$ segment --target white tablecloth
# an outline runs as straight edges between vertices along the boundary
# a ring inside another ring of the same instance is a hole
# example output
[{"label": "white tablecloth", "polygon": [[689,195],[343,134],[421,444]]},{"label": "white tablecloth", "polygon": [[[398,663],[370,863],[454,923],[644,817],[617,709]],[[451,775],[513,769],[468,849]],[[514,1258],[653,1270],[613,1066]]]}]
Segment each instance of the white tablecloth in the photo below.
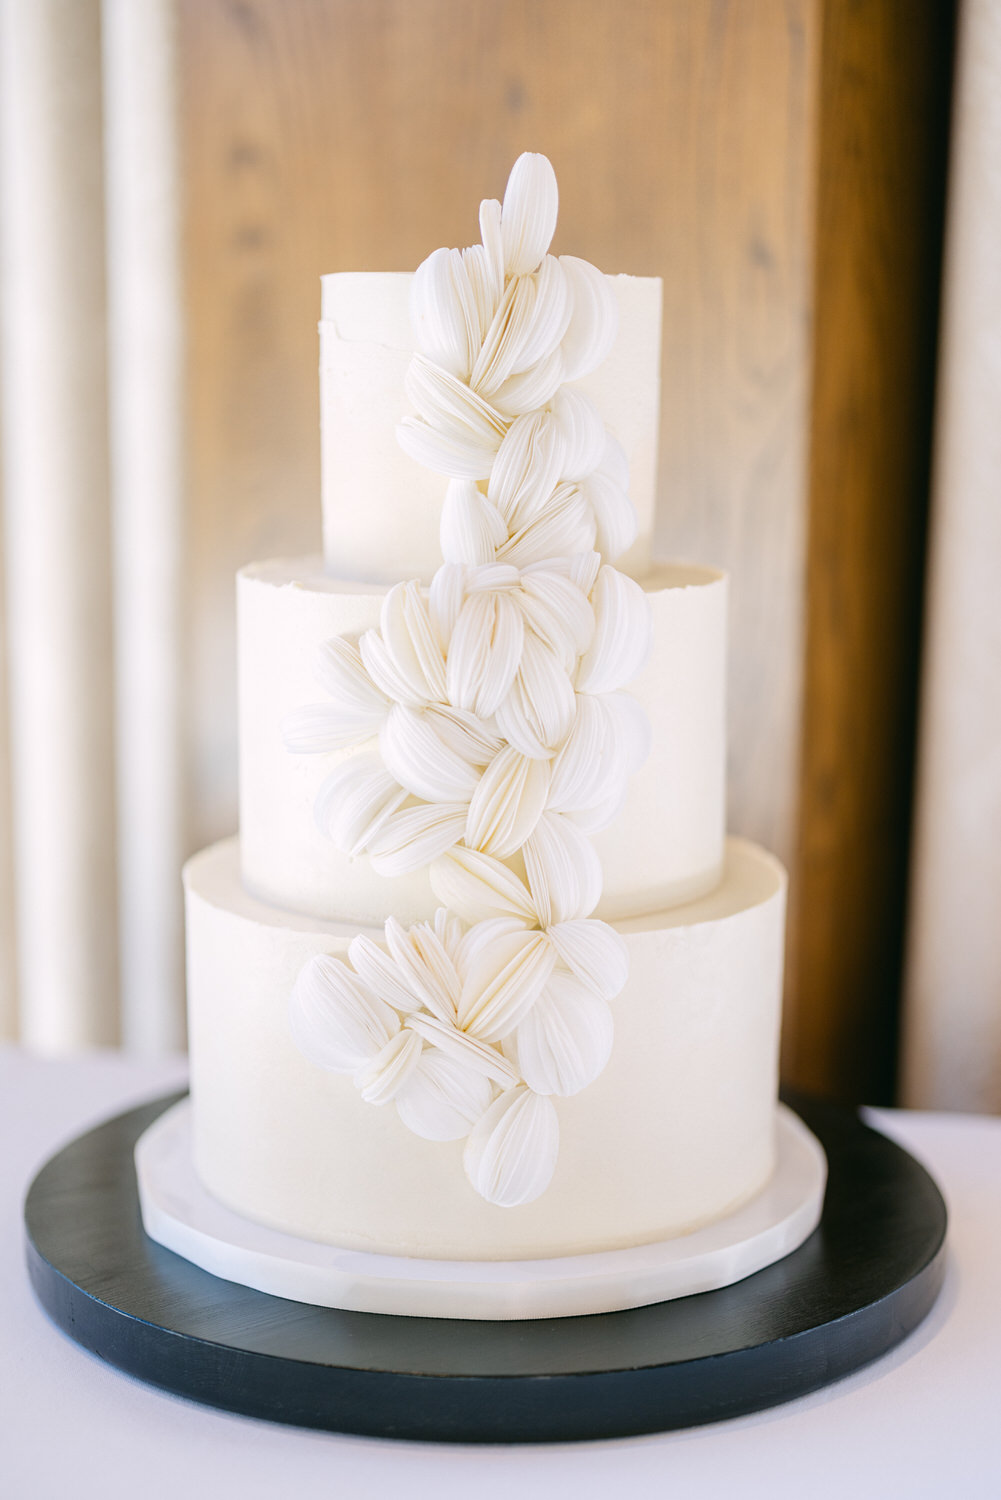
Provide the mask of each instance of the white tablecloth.
[{"label": "white tablecloth", "polygon": [[139,1062],[106,1052],[70,1062],[40,1061],[7,1048],[0,1053],[0,1492],[4,1500],[115,1500],[128,1496],[140,1500],[310,1500],[318,1496],[375,1497],[399,1495],[404,1500],[527,1500],[531,1497],[684,1496],[686,1500],[785,1500],[855,1500],[936,1497],[953,1500],[995,1500],[1001,1496],[1001,1119],[875,1111],[871,1121],[901,1142],[930,1168],[944,1191],[950,1211],[949,1262],[945,1287],[929,1318],[900,1348],[872,1366],[821,1392],[759,1414],[689,1431],[578,1445],[483,1448],[388,1442],[285,1428],[204,1408],[137,1382],[91,1356],[55,1329],[33,1300],[23,1263],[21,1203],[33,1173],[56,1148],[102,1118],[181,1084],[184,1062]]}]

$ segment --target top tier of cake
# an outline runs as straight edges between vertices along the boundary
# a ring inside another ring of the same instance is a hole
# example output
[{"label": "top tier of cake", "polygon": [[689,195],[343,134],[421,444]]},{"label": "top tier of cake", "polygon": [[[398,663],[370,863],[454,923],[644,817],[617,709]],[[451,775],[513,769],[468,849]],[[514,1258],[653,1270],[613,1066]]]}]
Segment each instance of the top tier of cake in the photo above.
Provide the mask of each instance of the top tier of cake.
[{"label": "top tier of cake", "polygon": [[[410,313],[411,273],[344,273],[323,276],[320,345],[323,536],[326,572],[339,580],[384,584],[415,578],[427,584],[441,563],[440,522],[445,479],[408,456],[397,442],[396,428],[406,409],[405,378],[415,348]],[[615,561],[618,569],[640,578],[650,569],[657,456],[661,306],[661,280],[623,276],[607,277],[619,309],[619,331],[612,352],[596,371],[572,384],[590,397],[612,435],[621,443],[629,463],[630,494],[639,522],[634,546]]]}]

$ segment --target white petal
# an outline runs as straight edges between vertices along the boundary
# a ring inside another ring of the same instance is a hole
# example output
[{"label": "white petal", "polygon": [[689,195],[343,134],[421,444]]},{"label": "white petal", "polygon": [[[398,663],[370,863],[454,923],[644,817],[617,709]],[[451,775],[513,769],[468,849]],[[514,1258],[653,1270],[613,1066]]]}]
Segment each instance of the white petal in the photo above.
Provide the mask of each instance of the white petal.
[{"label": "white petal", "polygon": [[482,1040],[489,1042],[499,1040],[513,1030],[530,1010],[553,970],[557,953],[542,932],[522,930],[499,934],[491,943],[481,946],[463,984],[458,1014],[460,1026]]},{"label": "white petal", "polygon": [[323,643],[317,648],[314,658],[314,675],[318,683],[344,713],[359,720],[366,719],[376,724],[388,706],[386,698],[368,676],[357,645],[342,637],[336,637]]},{"label": "white petal", "polygon": [[383,603],[380,616],[381,635],[397,669],[411,687],[414,699],[443,701],[445,694],[445,664],[440,642],[417,582],[408,582],[396,585],[388,591]]},{"label": "white petal", "polygon": [[528,890],[523,881],[498,860],[476,850],[456,846],[430,867],[430,880],[436,898],[470,922],[478,924],[491,917],[510,914],[534,924],[537,915]]},{"label": "white petal", "polygon": [[525,633],[519,670],[508,694],[496,711],[497,727],[508,742],[525,756],[546,757],[560,747],[573,725],[576,707],[573,685],[560,658],[531,631]]},{"label": "white petal", "polygon": [[481,431],[450,426],[447,430],[433,426],[419,418],[405,417],[396,427],[397,442],[402,450],[417,463],[439,474],[485,481],[489,477],[499,438]]},{"label": "white petal", "polygon": [[607,795],[610,779],[609,771],[602,761],[611,732],[610,719],[606,696],[577,694],[574,722],[566,741],[553,762],[548,808],[556,812],[576,811],[594,806]]},{"label": "white petal", "polygon": [[465,984],[473,970],[479,963],[484,954],[496,952],[495,944],[514,936],[522,937],[537,925],[521,916],[507,915],[491,917],[469,925],[460,942],[455,955],[455,962],[461,985]]},{"label": "white petal", "polygon": [[525,371],[512,374],[492,393],[491,400],[497,412],[510,417],[516,417],[533,411],[549,402],[553,398],[566,377],[564,359],[561,348],[557,349]]},{"label": "white petal", "polygon": [[[443,651],[447,653],[451,635],[465,596],[465,567],[453,561],[446,561],[435,573],[429,588],[429,613]],[[451,484],[464,484],[470,481],[451,481]]]},{"label": "white petal", "polygon": [[413,795],[429,802],[439,803],[467,801],[476,789],[480,774],[474,765],[448,745],[438,733],[439,720],[423,712],[398,704],[390,710],[379,736],[379,747],[386,769]]},{"label": "white petal", "polygon": [[454,965],[456,959],[456,952],[466,930],[466,924],[456,913],[441,905],[436,910],[434,916],[434,932]]},{"label": "white petal", "polygon": [[555,229],[558,213],[558,190],[555,173],[548,159],[541,154],[525,153],[516,160],[509,177],[502,205],[501,226],[505,270],[508,275],[520,275],[534,271],[549,248]]},{"label": "white petal", "polygon": [[385,714],[385,708],[374,721],[367,717],[353,718],[337,705],[326,703],[304,705],[289,711],[282,719],[281,728],[282,740],[286,750],[295,754],[323,753],[348,748],[372,737]]},{"label": "white petal", "polygon": [[455,1026],[426,1013],[419,1013],[408,1018],[407,1027],[422,1038],[467,1067],[505,1088],[510,1087],[519,1080],[514,1068],[497,1049],[463,1032]]},{"label": "white petal", "polygon": [[476,295],[460,251],[443,248],[435,251],[419,266],[414,278],[411,295],[411,319],[417,348],[430,359],[460,379],[467,380],[481,341],[480,321]]},{"label": "white petal", "polygon": [[[486,265],[489,273],[488,280],[492,290],[492,299],[494,308],[503,295],[505,275],[502,224],[502,205],[496,198],[481,201],[479,213],[479,224]],[[487,318],[484,327],[490,322]]]},{"label": "white petal", "polygon": [[486,766],[503,746],[502,738],[491,725],[490,721],[485,721],[469,711],[447,705],[432,705],[424,711],[424,716],[442,743],[450,750],[474,766]]},{"label": "white petal", "polygon": [[522,579],[522,611],[526,621],[538,636],[569,664],[576,665],[576,658],[589,647],[594,631],[594,611],[587,597],[568,577],[552,571],[537,568],[524,572]]},{"label": "white petal", "polygon": [[536,519],[515,533],[498,551],[498,559],[523,569],[534,563],[579,553],[589,553],[593,550],[596,532],[593,510],[577,485],[560,483]]},{"label": "white petal", "polygon": [[609,438],[601,418],[592,401],[581,392],[567,387],[559,391],[552,404],[553,420],[562,436],[565,456],[561,479],[581,481],[599,467],[605,454]]},{"label": "white petal", "polygon": [[369,677],[392,703],[402,703],[417,707],[421,706],[426,700],[424,693],[415,689],[413,683],[401,669],[379,630],[372,628],[362,634],[358,643],[360,654]]},{"label": "white petal", "polygon": [[[535,518],[549,499],[560,478],[565,458],[563,436],[548,412],[534,411],[513,421],[499,448],[489,481],[488,494],[510,530],[517,530]],[[508,538],[506,533],[499,546]]]},{"label": "white petal", "polygon": [[385,936],[390,953],[410,987],[421,996],[427,1009],[447,1023],[454,1023],[461,989],[458,971],[433,926],[419,922],[406,931],[394,917],[385,922]]},{"label": "white petal", "polygon": [[604,922],[592,918],[555,924],[548,929],[548,936],[561,961],[589,990],[607,1000],[613,999],[624,988],[628,975],[628,951],[623,939],[614,929]]},{"label": "white petal", "polygon": [[406,417],[397,430],[398,441],[408,454],[424,465],[455,477],[486,479],[508,423],[483,398],[449,373],[416,353],[408,368],[406,383],[407,394],[416,411],[416,417]]},{"label": "white petal", "polygon": [[[638,528],[636,513],[628,494],[628,471],[624,481],[618,474],[619,463],[605,461],[581,482],[581,490],[592,507],[596,524],[596,540],[598,549],[607,561],[612,561],[628,549],[635,540]],[[614,439],[609,438],[609,453],[622,450]]]},{"label": "white petal", "polygon": [[569,975],[558,972],[553,973],[544,991],[516,1032],[516,1051],[519,1070],[527,1085],[539,1094],[572,1096],[590,1084],[604,1069],[611,1053],[614,1034],[614,1024],[610,1008],[604,1000],[590,992]]},{"label": "white petal", "polygon": [[446,561],[468,565],[488,564],[495,562],[496,550],[507,540],[508,530],[495,505],[483,494],[471,479],[452,479],[447,488],[440,524],[441,549]]},{"label": "white petal", "polygon": [[316,955],[299,972],[290,1000],[289,1019],[294,1043],[312,1063],[338,1073],[351,1073],[368,1064],[399,1029],[399,1018],[393,1010],[368,992],[344,962],[326,955]]},{"label": "white petal", "polygon": [[576,257],[562,256],[560,260],[566,274],[573,301],[573,313],[563,344],[567,381],[576,380],[600,366],[608,356],[615,342],[619,324],[617,303],[607,278],[591,264]]},{"label": "white petal", "polygon": [[445,803],[441,804],[423,804],[395,812],[383,822],[378,831],[366,844],[373,871],[388,878],[394,878],[427,867],[456,843],[463,836],[467,809],[463,804]]},{"label": "white petal", "polygon": [[539,759],[528,759],[511,745],[499,753],[483,773],[470,800],[464,838],[467,846],[503,859],[517,852],[532,832],[545,806],[550,777],[549,763]]},{"label": "white petal", "polygon": [[474,594],[466,599],[453,630],[447,658],[447,688],[449,701],[457,707],[473,712],[485,719],[493,716],[510,687],[521,660],[524,631],[522,614],[516,601],[501,593]]},{"label": "white petal", "polygon": [[[504,290],[503,269],[501,265],[498,279],[490,254],[484,245],[474,245],[461,251],[463,262],[475,303],[477,316],[477,336],[473,360],[489,327]],[[499,245],[499,216],[500,206],[498,202],[497,236]]]},{"label": "white petal", "polygon": [[440,1051],[425,1049],[395,1101],[402,1123],[415,1134],[431,1141],[462,1139],[487,1109],[493,1093],[491,1083],[487,1078]]},{"label": "white petal", "polygon": [[321,785],[314,806],[314,821],[319,831],[345,853],[353,856],[361,853],[386,822],[402,805],[408,794],[387,771],[378,757],[358,755],[345,760]]},{"label": "white petal", "polygon": [[650,603],[639,584],[610,566],[601,569],[591,597],[595,615],[595,634],[591,645],[581,660],[577,681],[578,690],[594,693],[605,693],[626,685],[640,672],[648,656],[652,634]]},{"label": "white petal", "polygon": [[559,1148],[559,1129],[557,1115],[551,1100],[524,1088],[517,1088],[501,1095],[474,1126],[464,1150],[464,1166],[472,1186],[487,1201],[501,1207],[512,1207],[528,1203],[539,1197],[549,1185],[555,1170]]},{"label": "white petal", "polygon": [[554,393],[563,371],[563,357],[559,347],[569,323],[572,305],[564,270],[555,258],[546,256],[535,275],[512,278],[484,339],[470,376],[470,385],[499,409],[504,409],[498,393],[508,390],[511,379],[545,366],[547,370],[556,361],[556,383],[549,394]]},{"label": "white petal", "polygon": [[592,845],[579,827],[558,813],[543,813],[523,850],[528,885],[542,926],[589,916],[600,899],[603,879],[600,860]]},{"label": "white petal", "polygon": [[365,934],[359,934],[349,943],[348,954],[351,964],[368,990],[399,1012],[406,1014],[419,1010],[423,1004],[423,995],[416,990],[386,950]]},{"label": "white petal", "polygon": [[404,1086],[419,1063],[422,1047],[419,1037],[412,1030],[404,1029],[391,1039],[382,1050],[354,1079],[364,1101],[374,1105],[383,1105],[392,1101]]}]

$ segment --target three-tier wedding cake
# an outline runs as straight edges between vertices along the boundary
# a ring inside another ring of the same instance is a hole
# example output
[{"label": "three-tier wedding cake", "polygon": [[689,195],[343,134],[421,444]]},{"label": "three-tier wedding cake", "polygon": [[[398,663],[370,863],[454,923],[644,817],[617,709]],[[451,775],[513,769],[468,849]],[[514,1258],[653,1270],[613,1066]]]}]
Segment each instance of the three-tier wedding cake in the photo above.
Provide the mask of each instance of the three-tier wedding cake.
[{"label": "three-tier wedding cake", "polygon": [[298,1241],[411,1261],[502,1263],[588,1256],[665,1242],[727,1217],[761,1193],[774,1171],[785,873],[772,856],[724,833],[726,577],[707,567],[652,562],[661,317],[659,280],[603,275],[583,260],[548,253],[557,218],[556,177],[544,156],[521,156],[502,200],[480,205],[481,244],[433,253],[414,275],[348,274],[324,277],[321,349],[324,557],[252,564],[238,576],[241,835],[201,852],[186,867],[193,1161],[203,1188],[232,1214]]}]

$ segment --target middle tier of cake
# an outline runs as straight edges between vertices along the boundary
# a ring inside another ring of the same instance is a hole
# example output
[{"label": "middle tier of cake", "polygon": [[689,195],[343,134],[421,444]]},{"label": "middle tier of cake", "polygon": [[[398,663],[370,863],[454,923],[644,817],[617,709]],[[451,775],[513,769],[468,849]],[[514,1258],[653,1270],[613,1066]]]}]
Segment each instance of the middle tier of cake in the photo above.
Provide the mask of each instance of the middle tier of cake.
[{"label": "middle tier of cake", "polygon": [[[374,872],[369,859],[345,856],[315,827],[314,808],[322,782],[349,751],[307,755],[290,753],[282,740],[282,723],[291,711],[324,698],[312,672],[316,648],[334,636],[358,634],[378,625],[385,587],[337,581],[325,575],[319,557],[252,564],[238,577],[241,874],[246,891],[283,909],[324,919],[378,926],[390,912],[405,925],[428,918],[437,906],[426,869],[389,879]],[[663,910],[712,892],[721,878],[724,842],[725,758],[726,577],[714,569],[687,565],[664,565],[641,581],[652,607],[653,643],[648,663],[629,689],[651,720],[652,738],[648,761],[631,777],[627,799],[611,826],[593,837],[604,871],[603,896],[595,914],[609,921]]]}]

